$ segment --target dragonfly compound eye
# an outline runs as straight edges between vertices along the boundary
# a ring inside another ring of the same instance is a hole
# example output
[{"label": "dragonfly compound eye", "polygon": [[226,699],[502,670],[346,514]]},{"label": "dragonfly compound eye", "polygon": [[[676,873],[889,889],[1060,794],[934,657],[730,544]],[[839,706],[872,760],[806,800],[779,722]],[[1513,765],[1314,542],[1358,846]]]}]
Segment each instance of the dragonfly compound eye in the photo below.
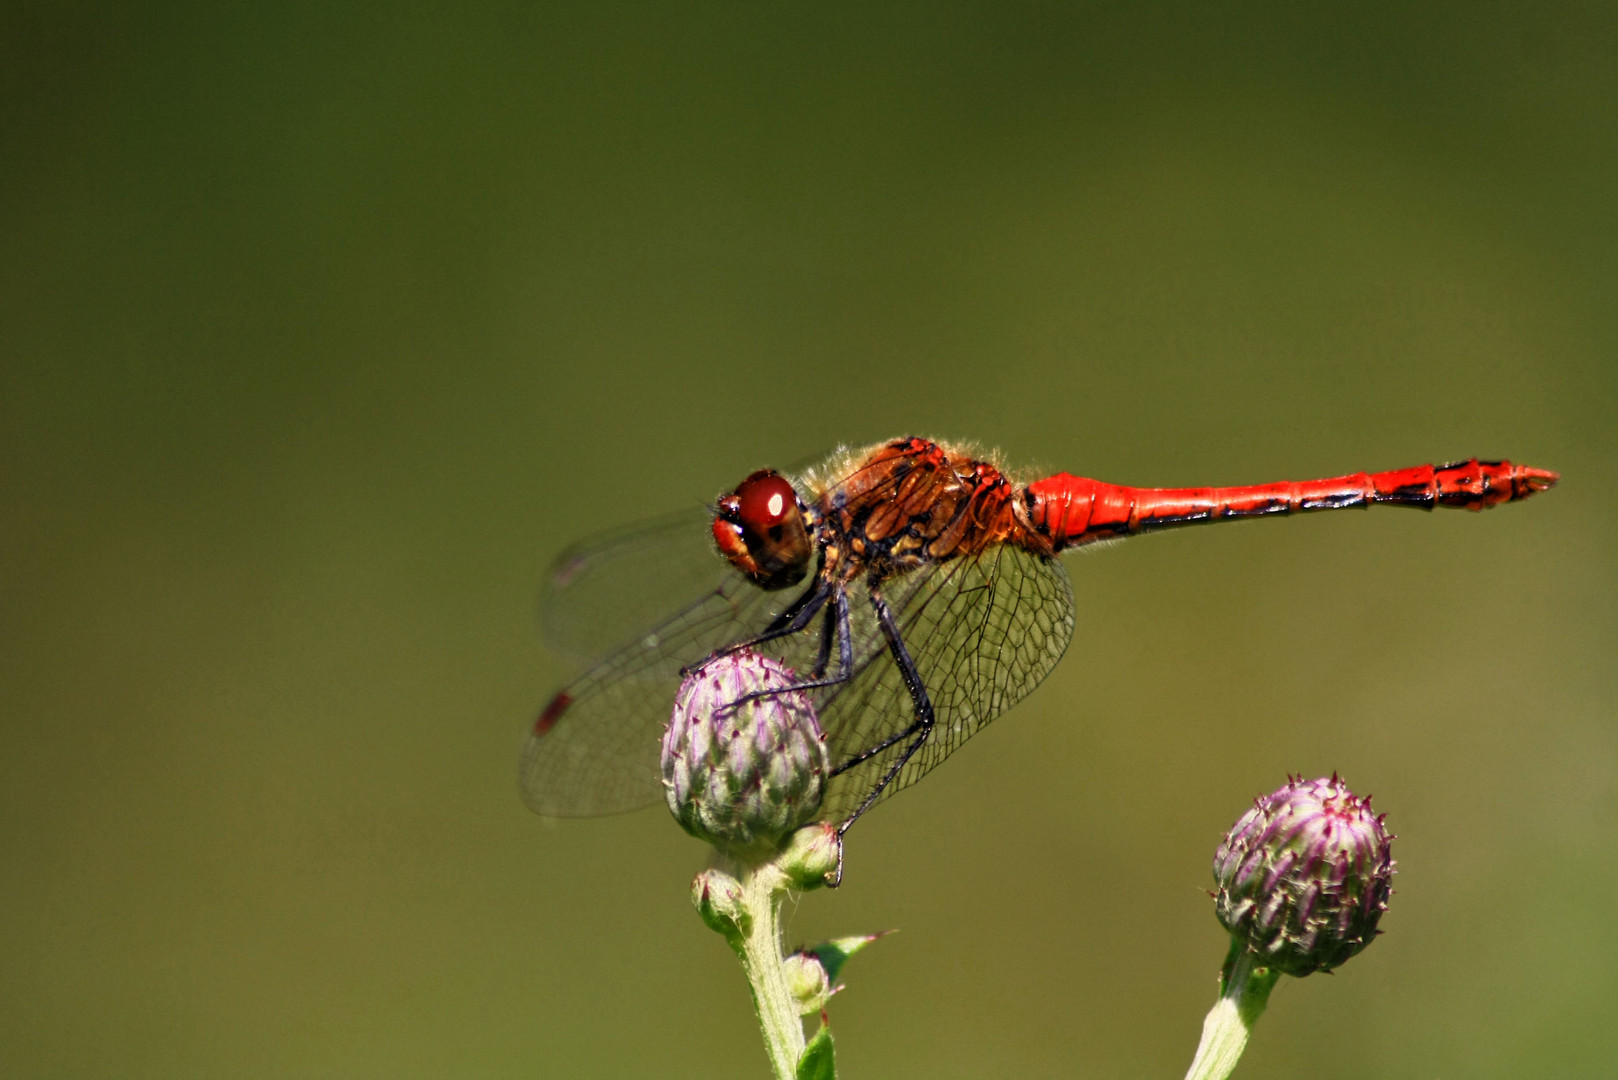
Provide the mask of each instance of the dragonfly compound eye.
[{"label": "dragonfly compound eye", "polygon": [[766,589],[786,588],[804,579],[813,549],[801,504],[791,483],[773,470],[760,470],[747,477],[734,492],[719,499],[712,531],[719,552],[757,584]]}]

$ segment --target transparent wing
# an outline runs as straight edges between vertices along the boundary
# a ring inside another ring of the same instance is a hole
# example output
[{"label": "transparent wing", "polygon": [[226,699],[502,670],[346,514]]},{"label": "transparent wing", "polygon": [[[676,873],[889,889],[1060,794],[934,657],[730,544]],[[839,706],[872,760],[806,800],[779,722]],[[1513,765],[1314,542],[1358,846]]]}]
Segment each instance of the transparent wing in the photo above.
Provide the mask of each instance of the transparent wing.
[{"label": "transparent wing", "polygon": [[[993,545],[979,554],[923,568],[887,582],[882,589],[935,709],[934,732],[880,795],[883,800],[920,779],[992,719],[1026,696],[1048,675],[1067,648],[1074,628],[1073,599],[1067,574],[1058,560],[1009,545]],[[819,713],[835,763],[840,763],[906,730],[915,719],[911,697],[871,612],[868,591],[850,589],[857,659],[856,674],[849,682],[822,691]],[[911,740],[905,739],[835,778],[828,792],[823,816],[835,820],[854,811],[902,754]]]},{"label": "transparent wing", "polygon": [[695,507],[593,536],[564,550],[553,563],[542,589],[539,604],[540,623],[545,642],[553,651],[577,660],[593,661],[639,635],[644,629],[735,577],[733,569],[714,549],[710,532],[712,514],[704,507]]},{"label": "transparent wing", "polygon": [[[520,765],[521,787],[527,804],[542,815],[563,817],[604,815],[639,808],[661,799],[659,745],[678,687],[682,668],[701,661],[717,648],[759,633],[798,592],[768,593],[751,584],[713,551],[706,532],[709,516],[703,512],[694,520],[684,515],[610,534],[568,550],[557,561],[541,597],[541,616],[547,637],[559,649],[575,655],[593,655],[582,674],[562,689],[551,701],[526,739]],[[668,603],[671,591],[681,602]]]}]

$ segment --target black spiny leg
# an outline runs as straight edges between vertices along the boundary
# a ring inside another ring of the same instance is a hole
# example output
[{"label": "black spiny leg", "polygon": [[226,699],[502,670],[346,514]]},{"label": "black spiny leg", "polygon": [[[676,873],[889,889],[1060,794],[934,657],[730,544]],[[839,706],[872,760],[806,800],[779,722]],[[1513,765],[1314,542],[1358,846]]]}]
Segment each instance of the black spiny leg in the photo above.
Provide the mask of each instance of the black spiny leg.
[{"label": "black spiny leg", "polygon": [[840,636],[850,652],[849,661],[843,665],[846,669],[851,663],[851,642],[847,634],[839,635],[838,614],[839,607],[846,610],[846,596],[839,596],[840,603],[826,607],[823,613],[821,635],[815,667],[810,677],[817,680],[824,677],[830,661],[830,654],[833,641]]},{"label": "black spiny leg", "polygon": [[[825,609],[824,625],[816,666],[810,679],[744,696],[726,707],[733,707],[758,698],[834,686],[846,682],[852,677],[854,662],[849,608],[845,589],[839,586],[834,588],[834,602]],[[832,636],[838,640],[839,666],[835,674],[827,676],[824,671],[829,664]],[[773,634],[742,644],[749,645],[793,632],[789,630]],[[726,652],[744,646],[731,646]],[[807,626],[807,618],[802,618],[803,625]]]},{"label": "black spiny leg", "polygon": [[680,675],[686,676],[708,661],[760,645],[802,631],[832,596],[835,590],[840,595],[842,591],[817,575],[815,581],[774,619],[766,629],[756,636],[738,641],[714,651],[701,662],[683,667]]},{"label": "black spiny leg", "polygon": [[839,827],[839,835],[845,833],[858,818],[875,803],[884,789],[897,775],[930,736],[935,720],[933,708],[925,687],[904,643],[895,619],[881,592],[880,583],[874,580],[869,583],[870,599],[880,627],[912,700],[915,718],[911,725],[874,746],[862,751],[835,768],[831,775],[838,775],[907,739],[911,741],[857,808]]}]

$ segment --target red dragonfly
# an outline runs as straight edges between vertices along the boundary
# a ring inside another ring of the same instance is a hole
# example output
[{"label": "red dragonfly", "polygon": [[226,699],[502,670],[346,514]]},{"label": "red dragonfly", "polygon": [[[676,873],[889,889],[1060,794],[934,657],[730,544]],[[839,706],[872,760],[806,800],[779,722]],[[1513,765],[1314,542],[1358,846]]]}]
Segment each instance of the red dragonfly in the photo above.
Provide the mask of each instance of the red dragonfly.
[{"label": "red dragonfly", "polygon": [[1114,485],[1062,473],[1021,484],[969,450],[912,437],[840,453],[795,479],[767,469],[753,473],[714,506],[589,541],[562,554],[542,595],[541,612],[552,644],[588,658],[584,672],[550,699],[530,731],[522,756],[521,783],[527,805],[544,816],[592,816],[639,808],[662,799],[658,745],[683,671],[716,653],[748,646],[779,658],[814,698],[833,764],[822,814],[845,828],[877,801],[913,783],[1039,684],[1064,654],[1075,627],[1074,603],[1060,552],[1089,543],[1186,525],[1385,503],[1427,509],[1451,507],[1479,510],[1530,496],[1557,483],[1558,473],[1500,461],[1469,461],[1310,481],[1221,488],[1144,489]]}]

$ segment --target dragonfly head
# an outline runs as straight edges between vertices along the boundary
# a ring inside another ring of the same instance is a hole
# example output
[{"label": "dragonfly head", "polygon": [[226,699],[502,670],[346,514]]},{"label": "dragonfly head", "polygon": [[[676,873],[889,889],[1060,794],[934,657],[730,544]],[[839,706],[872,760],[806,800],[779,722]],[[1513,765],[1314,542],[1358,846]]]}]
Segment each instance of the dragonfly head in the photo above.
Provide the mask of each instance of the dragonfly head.
[{"label": "dragonfly head", "polygon": [[745,478],[733,492],[718,499],[712,530],[718,551],[753,582],[766,590],[787,588],[800,582],[806,575],[813,550],[806,511],[791,483],[774,470],[760,470]]}]

